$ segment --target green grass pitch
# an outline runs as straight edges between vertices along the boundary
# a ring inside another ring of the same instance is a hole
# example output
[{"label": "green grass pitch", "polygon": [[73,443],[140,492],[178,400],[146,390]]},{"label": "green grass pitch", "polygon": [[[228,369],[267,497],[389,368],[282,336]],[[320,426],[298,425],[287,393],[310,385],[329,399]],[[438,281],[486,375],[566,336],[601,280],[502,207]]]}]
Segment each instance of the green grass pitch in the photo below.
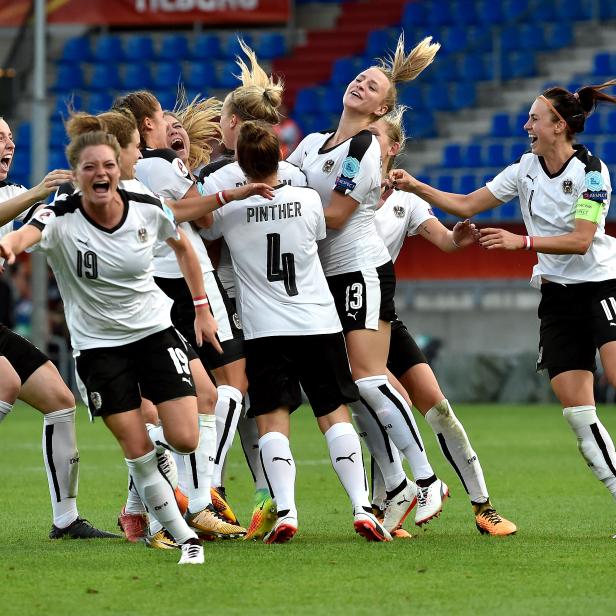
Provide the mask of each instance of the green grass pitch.
[{"label": "green grass pitch", "polygon": [[[437,447],[432,433],[421,417],[417,418],[435,470],[450,486],[452,494],[440,519],[431,522],[425,531],[406,526],[416,537],[387,544],[369,544],[354,533],[349,503],[330,466],[326,446],[307,407],[293,415],[291,443],[297,462],[297,499],[300,529],[291,544],[275,546],[244,542],[206,543],[206,566],[181,568],[176,565],[180,553],[153,550],[121,541],[48,541],[51,520],[47,486],[40,450],[41,418],[33,409],[18,405],[0,428],[0,467],[2,471],[2,496],[0,507],[0,615],[119,615],[250,614],[269,615],[322,614],[474,614],[615,614],[616,594],[614,575],[616,560],[616,509],[611,496],[584,465],[574,438],[556,406],[460,406],[456,409],[481,460],[491,495],[499,511],[519,524],[518,535],[506,538],[483,537],[476,531],[467,496]],[[89,426],[84,409],[79,409],[78,436],[81,457],[79,512],[102,528],[113,529],[125,495],[126,471],[120,450],[100,421]],[[231,453],[226,482],[231,501],[242,522],[248,523],[252,504],[252,484],[238,442]],[[599,409],[605,425],[616,438],[614,406]]]}]

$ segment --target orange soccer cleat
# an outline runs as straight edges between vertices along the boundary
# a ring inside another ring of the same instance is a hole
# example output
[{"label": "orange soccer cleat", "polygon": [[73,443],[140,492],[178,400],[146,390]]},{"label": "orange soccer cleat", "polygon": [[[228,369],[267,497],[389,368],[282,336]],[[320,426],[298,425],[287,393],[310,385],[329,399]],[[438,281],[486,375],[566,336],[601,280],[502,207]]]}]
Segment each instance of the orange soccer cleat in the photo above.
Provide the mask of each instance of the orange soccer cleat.
[{"label": "orange soccer cleat", "polygon": [[515,524],[499,515],[489,501],[478,505],[473,505],[475,516],[476,526],[481,534],[489,534],[493,536],[508,536],[516,533],[517,527]]}]

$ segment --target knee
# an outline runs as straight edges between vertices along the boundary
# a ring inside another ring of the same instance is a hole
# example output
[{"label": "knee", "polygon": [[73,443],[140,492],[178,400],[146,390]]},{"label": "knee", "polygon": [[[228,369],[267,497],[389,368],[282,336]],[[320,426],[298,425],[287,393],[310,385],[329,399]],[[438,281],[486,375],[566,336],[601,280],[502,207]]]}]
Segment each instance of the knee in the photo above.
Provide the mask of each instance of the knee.
[{"label": "knee", "polygon": [[21,386],[21,382],[16,374],[14,378],[2,379],[0,386],[0,401],[5,402],[12,405],[19,396]]},{"label": "knee", "polygon": [[184,455],[192,453],[197,449],[199,442],[199,434],[198,430],[189,430],[174,434],[171,438],[167,438],[170,446],[179,453]]},{"label": "knee", "polygon": [[67,409],[75,407],[76,403],[73,395],[69,388],[61,381],[50,393],[49,406],[55,410]]},{"label": "knee", "polygon": [[200,412],[207,411],[213,411],[218,398],[217,389],[210,380],[208,383],[198,388],[197,394],[198,400],[198,407]]}]

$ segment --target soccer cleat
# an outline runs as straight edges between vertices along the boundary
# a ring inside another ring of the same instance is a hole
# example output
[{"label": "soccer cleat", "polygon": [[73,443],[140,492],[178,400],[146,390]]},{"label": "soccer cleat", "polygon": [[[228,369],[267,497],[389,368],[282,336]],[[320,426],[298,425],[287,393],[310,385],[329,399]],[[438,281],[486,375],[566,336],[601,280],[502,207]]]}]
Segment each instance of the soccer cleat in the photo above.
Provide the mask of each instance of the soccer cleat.
[{"label": "soccer cleat", "polygon": [[64,538],[77,539],[116,538],[122,538],[119,535],[97,529],[86,520],[79,517],[67,527],[63,528],[59,528],[53,524],[49,536],[50,539],[60,539]]},{"label": "soccer cleat", "polygon": [[402,525],[408,515],[417,503],[417,488],[415,484],[407,481],[407,483],[401,492],[400,492],[385,502],[385,513],[383,521],[384,527],[390,532]]},{"label": "soccer cleat", "polygon": [[149,534],[145,536],[144,540],[147,546],[157,549],[161,549],[165,550],[172,549],[176,549],[180,547],[169,533],[164,528],[152,535]]},{"label": "soccer cleat", "polygon": [[127,513],[124,506],[118,518],[118,526],[120,527],[128,541],[135,543],[144,538],[147,533],[148,518],[146,513]]},{"label": "soccer cleat", "polygon": [[267,544],[284,543],[289,542],[295,535],[298,529],[298,522],[296,517],[288,514],[277,519],[277,520],[272,529],[264,537],[263,542]]},{"label": "soccer cleat", "polygon": [[237,525],[239,524],[237,517],[226,500],[226,492],[224,487],[220,486],[221,487],[211,487],[210,491],[212,504],[218,513],[230,523]]},{"label": "soccer cleat", "polygon": [[188,509],[188,497],[183,493],[179,487],[176,487],[174,492],[176,501],[181,514],[184,515]]},{"label": "soccer cleat", "polygon": [[180,560],[178,562],[179,565],[191,564],[192,565],[204,564],[204,552],[203,547],[196,539],[189,539],[188,541],[180,546],[182,553]]},{"label": "soccer cleat", "polygon": [[507,536],[517,533],[517,525],[499,515],[489,502],[479,505],[474,505],[476,526],[481,534],[489,534],[493,536]]},{"label": "soccer cleat", "polygon": [[243,537],[246,533],[246,529],[240,526],[231,524],[222,519],[221,517],[212,505],[208,505],[206,508],[194,514],[189,511],[185,513],[184,518],[190,527],[194,529],[198,534],[221,539],[235,539]]},{"label": "soccer cleat", "polygon": [[368,541],[383,542],[388,541],[392,541],[392,537],[390,534],[372,513],[369,508],[359,508],[354,514],[354,528],[357,533]]},{"label": "soccer cleat", "polygon": [[174,490],[178,487],[178,471],[176,463],[171,452],[167,450],[161,452],[156,454],[158,467],[160,471],[164,474]]},{"label": "soccer cleat", "polygon": [[403,528],[399,527],[391,531],[391,535],[393,539],[412,539],[413,535],[411,534]]},{"label": "soccer cleat", "polygon": [[439,516],[442,510],[443,503],[449,495],[449,490],[446,484],[437,478],[433,483],[428,486],[424,487],[417,486],[417,508],[415,516],[415,524],[419,526],[428,522],[432,519]]},{"label": "soccer cleat", "polygon": [[256,491],[255,506],[248,529],[244,538],[246,540],[256,540],[261,538],[270,532],[276,522],[277,518],[276,508],[268,490],[260,490]]}]

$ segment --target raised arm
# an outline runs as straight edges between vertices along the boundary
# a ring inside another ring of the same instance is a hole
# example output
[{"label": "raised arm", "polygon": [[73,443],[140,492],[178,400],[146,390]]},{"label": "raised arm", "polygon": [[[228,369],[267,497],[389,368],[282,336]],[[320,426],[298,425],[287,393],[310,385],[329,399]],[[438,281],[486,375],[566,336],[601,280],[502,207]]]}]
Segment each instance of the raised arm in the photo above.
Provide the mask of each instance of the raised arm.
[{"label": "raised arm", "polygon": [[393,188],[416,194],[424,200],[450,214],[464,218],[470,217],[480,212],[499,206],[502,202],[495,197],[488,188],[483,187],[467,195],[444,192],[430,186],[419,181],[403,169],[395,169],[390,172],[388,178]]},{"label": "raised arm", "polygon": [[35,226],[28,224],[20,228],[19,230],[8,233],[0,242],[0,257],[5,258],[8,264],[13,264],[17,255],[18,255],[28,248],[36,244],[41,240],[42,232]]},{"label": "raised arm", "polygon": [[55,190],[64,183],[73,181],[73,176],[71,171],[65,170],[53,170],[47,174],[39,184],[23,193],[12,198],[0,204],[0,227],[13,220],[24,211],[36,203],[44,200]]},{"label": "raised arm", "polygon": [[457,223],[452,230],[447,229],[440,221],[434,218],[430,218],[423,223],[419,228],[419,234],[444,252],[452,252],[471,245],[479,239],[479,232],[474,224],[467,219]]}]

